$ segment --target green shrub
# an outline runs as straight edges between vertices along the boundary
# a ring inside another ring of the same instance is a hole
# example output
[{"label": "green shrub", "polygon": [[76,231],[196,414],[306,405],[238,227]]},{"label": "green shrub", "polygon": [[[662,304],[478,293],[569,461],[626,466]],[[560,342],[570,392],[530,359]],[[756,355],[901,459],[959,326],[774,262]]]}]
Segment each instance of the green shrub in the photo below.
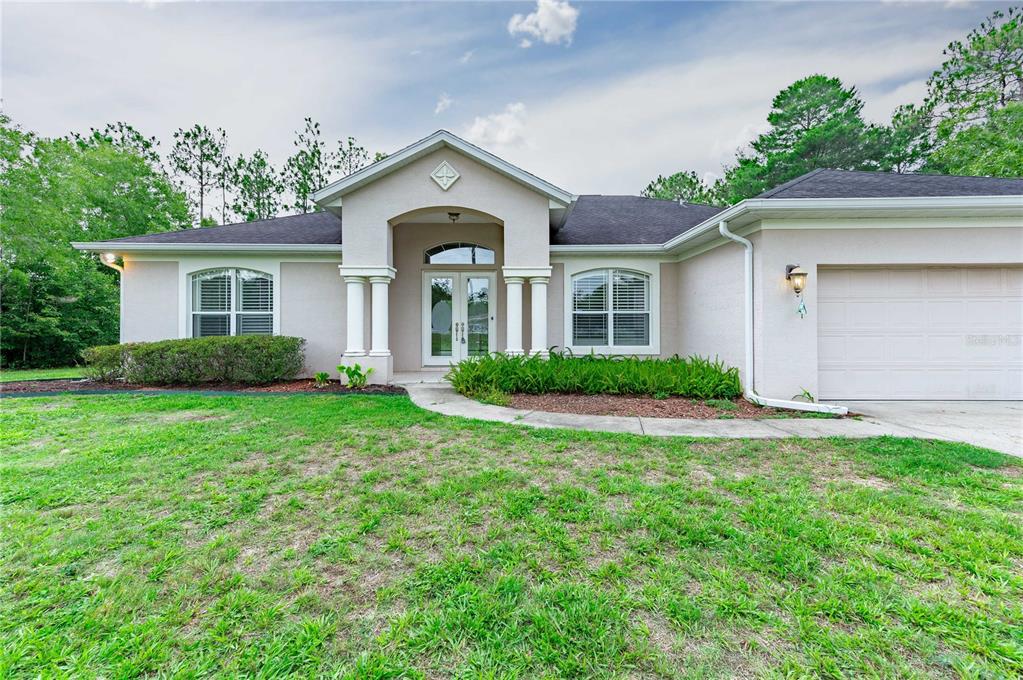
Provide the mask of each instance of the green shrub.
[{"label": "green shrub", "polygon": [[361,389],[367,386],[369,376],[373,373],[374,369],[370,367],[364,370],[358,363],[349,366],[343,365],[337,366],[338,371],[346,376],[347,380],[347,386],[352,389]]},{"label": "green shrub", "polygon": [[182,384],[189,385],[218,382],[253,384],[264,384],[295,377],[303,370],[305,340],[296,337],[278,336],[234,336],[173,340],[94,347],[84,353],[87,375],[97,380],[108,381],[123,379],[130,383],[148,385]]},{"label": "green shrub", "polygon": [[329,375],[326,371],[321,371],[314,374],[314,379],[315,387],[320,388],[326,388],[329,384]]},{"label": "green shrub", "polygon": [[591,355],[576,357],[569,352],[552,351],[548,358],[494,354],[464,361],[452,367],[447,377],[458,393],[474,397],[496,392],[538,394],[559,393],[668,395],[704,399],[733,399],[743,394],[737,368],[725,366],[722,362],[694,356],[686,358],[675,356],[668,359]]}]

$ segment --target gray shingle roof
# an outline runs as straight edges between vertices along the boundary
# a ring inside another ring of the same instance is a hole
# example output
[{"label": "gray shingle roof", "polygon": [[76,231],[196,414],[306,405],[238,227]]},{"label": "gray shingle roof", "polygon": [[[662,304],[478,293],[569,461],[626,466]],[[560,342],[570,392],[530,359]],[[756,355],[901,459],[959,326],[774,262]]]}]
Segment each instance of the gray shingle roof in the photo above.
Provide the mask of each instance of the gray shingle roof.
[{"label": "gray shingle roof", "polygon": [[661,244],[722,211],[720,207],[680,203],[673,201],[629,196],[581,195],[568,212],[562,225],[551,233],[551,245],[630,244]]},{"label": "gray shingle roof", "polygon": [[286,244],[305,245],[341,243],[341,219],[332,213],[323,211],[257,221],[175,231],[113,239],[109,242],[167,244]]},{"label": "gray shingle roof", "polygon": [[[569,209],[561,225],[551,232],[551,245],[576,245],[661,244],[701,223],[722,211],[719,207],[631,196],[580,195]],[[1002,179],[994,178],[831,170],[815,170],[762,194],[757,198],[838,198],[883,197],[1023,195],[1023,179]],[[251,222],[112,239],[112,243],[191,244],[237,244],[336,245],[341,243],[342,233],[341,218],[324,211]]]},{"label": "gray shingle roof", "polygon": [[760,194],[757,198],[872,198],[1023,195],[1023,179],[1015,179],[919,174],[902,174],[879,172],[818,169]]}]

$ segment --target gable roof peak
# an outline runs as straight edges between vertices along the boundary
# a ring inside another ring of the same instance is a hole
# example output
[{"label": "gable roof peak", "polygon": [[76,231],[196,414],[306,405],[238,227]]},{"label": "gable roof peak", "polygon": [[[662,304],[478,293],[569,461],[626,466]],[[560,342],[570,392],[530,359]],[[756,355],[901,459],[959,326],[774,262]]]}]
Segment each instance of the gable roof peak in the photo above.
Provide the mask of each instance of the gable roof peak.
[{"label": "gable roof peak", "polygon": [[339,207],[344,195],[393,172],[426,155],[444,147],[453,149],[504,176],[546,196],[556,203],[567,206],[575,199],[574,195],[516,166],[443,128],[390,155],[320,189],[313,193],[312,199],[322,207]]}]

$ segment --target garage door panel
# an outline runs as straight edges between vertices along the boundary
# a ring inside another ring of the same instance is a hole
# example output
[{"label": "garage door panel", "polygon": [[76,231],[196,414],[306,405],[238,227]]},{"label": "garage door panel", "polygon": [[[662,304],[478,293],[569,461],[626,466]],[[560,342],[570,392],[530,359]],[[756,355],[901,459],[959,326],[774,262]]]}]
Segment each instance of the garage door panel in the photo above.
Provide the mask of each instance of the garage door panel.
[{"label": "garage door panel", "polygon": [[980,294],[1000,294],[1002,291],[1004,270],[998,269],[972,269],[967,271],[966,280],[966,292],[971,295]]},{"label": "garage door panel", "polygon": [[893,328],[918,328],[926,317],[926,305],[923,301],[917,300],[894,300],[886,306],[888,312],[889,326]]},{"label": "garage door panel", "polygon": [[888,285],[879,292],[879,296],[885,298],[902,295],[916,297],[924,290],[924,275],[922,270],[903,270],[895,269],[887,271]]},{"label": "garage door panel", "polygon": [[1023,399],[1023,267],[885,267],[881,268],[819,269],[818,339],[819,391],[822,399]]},{"label": "garage door panel", "polygon": [[846,319],[847,326],[854,326],[859,328],[870,327],[884,327],[886,324],[886,311],[880,302],[876,301],[857,301],[847,303],[846,308]]},{"label": "garage door panel", "polygon": [[919,359],[926,338],[922,335],[899,335],[901,336],[888,337],[886,342],[887,352],[886,358],[891,361],[896,362],[911,362]]},{"label": "garage door panel", "polygon": [[962,291],[961,270],[955,269],[948,269],[932,268],[925,270],[926,288],[926,293],[933,294],[960,294]]}]

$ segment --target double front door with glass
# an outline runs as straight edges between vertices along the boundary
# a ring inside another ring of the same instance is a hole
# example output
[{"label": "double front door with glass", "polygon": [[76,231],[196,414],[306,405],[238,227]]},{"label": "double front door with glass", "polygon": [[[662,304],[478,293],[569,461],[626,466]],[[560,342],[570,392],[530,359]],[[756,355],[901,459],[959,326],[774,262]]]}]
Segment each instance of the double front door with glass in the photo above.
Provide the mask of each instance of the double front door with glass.
[{"label": "double front door with glass", "polygon": [[485,355],[495,350],[496,311],[494,302],[495,276],[494,272],[442,272],[426,271],[424,275],[423,308],[423,365],[449,365],[470,357]]}]

